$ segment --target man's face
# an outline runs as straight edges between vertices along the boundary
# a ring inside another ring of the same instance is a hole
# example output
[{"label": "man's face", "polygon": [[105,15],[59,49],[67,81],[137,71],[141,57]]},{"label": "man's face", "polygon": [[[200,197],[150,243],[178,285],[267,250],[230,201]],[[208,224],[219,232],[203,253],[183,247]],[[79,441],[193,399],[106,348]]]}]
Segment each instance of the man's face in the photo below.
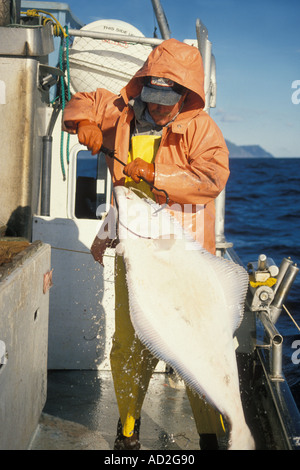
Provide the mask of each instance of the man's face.
[{"label": "man's face", "polygon": [[152,118],[157,125],[163,126],[170,122],[179,111],[180,109],[185,96],[181,96],[183,97],[179,100],[179,102],[174,105],[170,106],[160,105],[161,104],[149,103],[147,104],[148,108],[148,110]]}]

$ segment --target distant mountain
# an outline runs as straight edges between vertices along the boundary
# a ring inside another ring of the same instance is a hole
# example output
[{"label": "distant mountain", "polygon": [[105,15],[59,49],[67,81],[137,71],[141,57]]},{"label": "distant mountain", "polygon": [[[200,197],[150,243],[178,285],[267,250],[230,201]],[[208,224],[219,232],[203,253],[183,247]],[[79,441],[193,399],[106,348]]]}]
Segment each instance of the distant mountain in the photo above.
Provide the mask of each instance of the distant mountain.
[{"label": "distant mountain", "polygon": [[230,154],[229,156],[232,158],[275,158],[273,155],[266,151],[261,147],[258,145],[249,145],[239,146],[227,140],[226,139],[226,143]]}]

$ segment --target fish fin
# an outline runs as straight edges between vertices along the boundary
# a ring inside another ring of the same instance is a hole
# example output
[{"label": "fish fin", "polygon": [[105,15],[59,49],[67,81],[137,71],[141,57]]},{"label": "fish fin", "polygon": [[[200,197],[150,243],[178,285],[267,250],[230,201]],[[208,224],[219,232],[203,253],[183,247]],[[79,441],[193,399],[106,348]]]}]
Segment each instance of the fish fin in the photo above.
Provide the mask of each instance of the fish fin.
[{"label": "fish fin", "polygon": [[252,434],[248,426],[244,420],[239,421],[234,423],[234,425],[228,420],[230,430],[229,437],[229,443],[228,450],[245,450],[249,451],[251,450],[255,450],[256,448],[255,442]]},{"label": "fish fin", "polygon": [[206,257],[210,258],[212,268],[214,269],[215,273],[218,278],[220,283],[224,286],[224,291],[231,323],[232,325],[232,332],[233,334],[239,327],[243,319],[244,313],[245,300],[249,285],[249,276],[246,270],[240,265],[230,260],[218,257],[208,252],[204,249],[200,247],[201,254]]}]

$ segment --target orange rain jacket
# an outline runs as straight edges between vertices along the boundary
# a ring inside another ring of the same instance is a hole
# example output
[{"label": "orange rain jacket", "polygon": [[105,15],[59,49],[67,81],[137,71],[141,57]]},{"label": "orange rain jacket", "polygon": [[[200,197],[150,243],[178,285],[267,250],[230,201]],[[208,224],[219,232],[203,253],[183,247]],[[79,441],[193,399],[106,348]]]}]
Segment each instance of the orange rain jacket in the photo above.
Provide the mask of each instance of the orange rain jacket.
[{"label": "orange rain jacket", "polygon": [[[170,205],[176,203],[189,209],[185,212],[190,212],[189,231],[192,223],[193,236],[210,252],[215,253],[215,236],[214,229],[215,213],[214,200],[225,186],[229,175],[228,160],[228,150],[220,130],[207,113],[203,111],[205,99],[204,88],[204,72],[201,56],[197,48],[185,44],[174,39],[170,39],[163,42],[152,51],[144,65],[121,91],[119,96],[100,88],[90,93],[76,93],[65,108],[63,120],[63,129],[70,133],[76,134],[78,121],[87,119],[97,123],[103,134],[103,146],[114,149],[118,158],[127,164],[130,139],[130,124],[135,114],[127,102],[141,94],[144,76],[157,76],[171,79],[189,90],[183,109],[173,122],[163,130],[161,143],[155,158],[155,186],[166,191],[170,198]],[[107,163],[111,172],[114,185],[124,184],[123,165],[107,157]],[[162,193],[156,192],[155,197],[159,203],[165,202]]]}]

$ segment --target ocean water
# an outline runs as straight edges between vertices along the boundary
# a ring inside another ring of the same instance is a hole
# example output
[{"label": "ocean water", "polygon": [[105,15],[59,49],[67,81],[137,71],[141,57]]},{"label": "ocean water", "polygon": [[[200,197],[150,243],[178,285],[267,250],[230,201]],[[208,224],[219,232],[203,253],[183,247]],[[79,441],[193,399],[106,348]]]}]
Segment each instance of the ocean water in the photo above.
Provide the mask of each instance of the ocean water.
[{"label": "ocean water", "polygon": [[[257,261],[258,256],[262,253],[273,259],[279,267],[283,257],[290,257],[300,268],[300,158],[252,159],[234,158],[230,160],[231,172],[226,191],[225,234],[227,241],[233,242],[235,250],[245,266],[252,261]],[[284,372],[299,409],[300,409],[300,332],[296,327],[284,310],[275,326],[284,337],[284,355],[283,362]],[[285,304],[300,326],[300,272],[290,291]]]}]

